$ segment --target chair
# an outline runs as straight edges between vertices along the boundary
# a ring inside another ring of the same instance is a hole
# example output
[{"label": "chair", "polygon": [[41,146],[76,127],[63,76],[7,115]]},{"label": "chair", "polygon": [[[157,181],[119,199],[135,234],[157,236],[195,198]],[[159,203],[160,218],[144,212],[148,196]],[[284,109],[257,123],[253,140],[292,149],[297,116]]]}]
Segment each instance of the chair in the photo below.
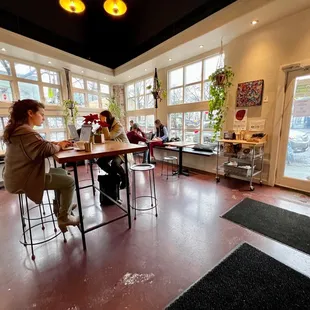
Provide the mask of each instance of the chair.
[{"label": "chair", "polygon": [[[140,211],[144,211],[151,210],[155,208],[155,214],[156,218],[158,216],[158,212],[157,208],[158,202],[156,196],[156,192],[155,179],[154,170],[155,166],[151,164],[135,164],[129,168],[132,173],[132,202],[131,206],[134,211],[134,218],[136,221],[136,216],[137,210]],[[149,182],[150,191],[150,195],[143,195],[137,196],[136,193],[136,172],[148,172]],[[144,198],[149,198],[150,200],[150,206],[143,208],[137,206],[137,201],[142,199]]]},{"label": "chair", "polygon": [[[165,156],[163,159],[162,163],[161,176],[166,176],[166,179],[167,181],[170,175],[172,177],[177,175],[179,178],[178,167],[178,158],[175,156]],[[166,163],[167,164],[166,173],[164,173],[164,163]],[[171,173],[169,173],[169,165],[171,168]],[[175,170],[174,168],[175,166]]]},{"label": "chair", "polygon": [[[20,241],[25,247],[29,245],[31,246],[32,257],[31,255],[32,260],[35,260],[34,250],[33,246],[45,243],[55,238],[62,233],[56,229],[55,221],[50,198],[48,190],[45,191],[48,201],[46,204],[43,200],[40,204],[29,207],[28,198],[24,192],[19,192],[18,195],[20,211],[22,228],[23,233]],[[37,241],[33,241],[33,229],[41,225],[42,231],[45,231],[46,225],[50,223],[53,225],[53,229],[55,234],[50,237],[46,239],[45,237],[45,233],[43,233],[43,240]],[[39,212],[39,216],[33,217],[30,216],[30,212],[34,212],[37,208]],[[48,204],[48,209],[46,214],[45,207]],[[63,233],[65,244],[67,241]],[[28,223],[28,229],[26,227]],[[25,207],[26,209],[26,215],[25,212]]]}]

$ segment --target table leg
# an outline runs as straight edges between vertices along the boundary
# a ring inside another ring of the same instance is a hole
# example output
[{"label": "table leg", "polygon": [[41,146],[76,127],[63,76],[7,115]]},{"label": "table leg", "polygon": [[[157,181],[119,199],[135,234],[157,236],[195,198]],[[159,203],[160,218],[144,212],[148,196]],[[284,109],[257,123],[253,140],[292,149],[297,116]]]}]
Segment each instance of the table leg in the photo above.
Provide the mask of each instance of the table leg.
[{"label": "table leg", "polygon": [[128,161],[127,154],[124,155],[125,161],[125,168],[127,183],[126,191],[127,201],[127,209],[128,221],[129,229],[131,229],[131,215],[130,198],[129,189],[130,185],[129,180]]},{"label": "table leg", "polygon": [[146,162],[150,164],[151,162],[150,155],[150,151],[149,144],[147,144],[148,148],[148,154],[147,158],[148,162]]},{"label": "table leg", "polygon": [[95,196],[94,180],[93,167],[93,161],[91,158],[89,161],[90,168],[91,178],[92,183],[93,195]]},{"label": "table leg", "polygon": [[187,170],[186,172],[183,168],[183,148],[181,147],[179,147],[179,175],[182,175],[189,176],[189,174]]},{"label": "table leg", "polygon": [[80,194],[80,190],[78,176],[77,168],[77,164],[78,163],[74,162],[73,167],[74,175],[76,190],[77,201],[79,213],[80,221],[80,229],[82,237],[83,246],[84,252],[86,249],[86,244],[84,228],[83,218],[83,214],[82,210]]}]

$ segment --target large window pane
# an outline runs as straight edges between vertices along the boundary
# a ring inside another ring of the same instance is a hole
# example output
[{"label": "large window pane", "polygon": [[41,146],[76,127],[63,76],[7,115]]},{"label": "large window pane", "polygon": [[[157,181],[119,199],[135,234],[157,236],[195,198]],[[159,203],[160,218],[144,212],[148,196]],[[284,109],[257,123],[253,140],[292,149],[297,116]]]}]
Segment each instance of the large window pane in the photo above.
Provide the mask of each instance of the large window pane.
[{"label": "large window pane", "polygon": [[72,87],[75,88],[83,89],[85,88],[84,83],[84,82],[83,78],[73,77],[72,78]]},{"label": "large window pane", "polygon": [[174,89],[170,90],[169,97],[169,104],[172,105],[182,104],[183,102],[183,88],[176,88],[178,89]]},{"label": "large window pane", "polygon": [[127,88],[127,98],[130,98],[135,97],[134,84],[130,84],[132,85],[128,85]]},{"label": "large window pane", "polygon": [[200,129],[201,117],[201,112],[186,112],[185,114],[184,112],[185,124],[185,129]]},{"label": "large window pane", "polygon": [[13,100],[12,91],[10,81],[2,80],[0,80],[0,101],[12,102]]},{"label": "large window pane", "polygon": [[169,128],[171,129],[175,129],[182,130],[183,128],[183,114],[181,113],[174,113],[170,114],[170,121]]},{"label": "large window pane", "polygon": [[99,108],[99,99],[98,95],[88,94],[88,106],[91,108]]},{"label": "large window pane", "polygon": [[96,91],[97,93],[98,89],[98,83],[93,81],[87,81],[87,89],[91,91]]},{"label": "large window pane", "polygon": [[85,107],[85,95],[83,93],[79,93],[75,92],[74,94],[73,92],[74,102],[75,100],[80,107]]},{"label": "large window pane", "polygon": [[170,130],[169,132],[169,136],[170,140],[172,138],[180,138],[180,140],[183,140],[182,131],[180,130]]},{"label": "large window pane", "polygon": [[144,109],[145,107],[145,99],[144,101],[145,97],[144,96],[140,96],[136,98],[137,102],[137,109]]},{"label": "large window pane", "polygon": [[128,111],[132,111],[136,109],[135,98],[128,98],[127,101],[127,107]]},{"label": "large window pane", "polygon": [[154,98],[152,94],[148,94],[150,95],[146,95],[145,98],[146,102],[145,100],[145,108],[154,108],[154,104],[155,106],[154,102],[155,102]]},{"label": "large window pane", "polygon": [[63,128],[65,127],[64,123],[64,119],[61,117],[48,117],[47,120],[49,128]]},{"label": "large window pane", "polygon": [[211,57],[204,60],[204,80],[207,80],[211,74],[215,72],[216,70],[219,59],[219,55],[218,55]]},{"label": "large window pane", "polygon": [[199,83],[200,84],[189,85],[191,86],[186,86],[184,90],[184,103],[188,103],[197,102],[201,101],[201,84]]},{"label": "large window pane", "polygon": [[10,62],[9,61],[0,59],[0,75],[9,75],[13,74],[11,72]]},{"label": "large window pane", "polygon": [[58,72],[48,70],[44,69],[41,69],[41,78],[44,83],[57,84],[59,84],[59,76]]},{"label": "large window pane", "polygon": [[180,68],[169,72],[169,88],[173,88],[175,87],[182,86],[183,84],[183,68]]},{"label": "large window pane", "polygon": [[44,86],[43,88],[44,98],[46,104],[60,104],[60,90],[57,88],[53,88]]},{"label": "large window pane", "polygon": [[138,116],[136,120],[136,121],[138,124],[140,129],[144,132],[145,132],[146,128],[146,116]]},{"label": "large window pane", "polygon": [[82,117],[77,117],[76,122],[76,124],[77,128],[81,128],[83,124],[84,118]]},{"label": "large window pane", "polygon": [[26,99],[32,99],[40,101],[40,99],[39,86],[35,84],[20,82],[18,82],[18,86],[21,100]]},{"label": "large window pane", "polygon": [[111,93],[110,92],[110,88],[109,85],[105,84],[100,84],[100,92],[107,94]]},{"label": "large window pane", "polygon": [[154,128],[154,115],[147,115],[146,118],[146,132],[153,132]]},{"label": "large window pane", "polygon": [[38,76],[36,68],[32,66],[24,64],[21,64],[15,63],[15,69],[17,77],[21,78],[26,79],[37,81],[38,80]]},{"label": "large window pane", "polygon": [[50,135],[50,140],[53,141],[61,141],[65,139],[65,132],[51,132]]},{"label": "large window pane", "polygon": [[[154,79],[152,78],[148,78],[150,79],[145,80],[145,91],[146,95],[147,93],[151,93],[153,86]],[[148,86],[151,86],[151,89],[147,89]]]},{"label": "large window pane", "polygon": [[[204,144],[212,142],[214,134],[214,132],[212,131],[207,131],[203,132],[203,142]],[[218,131],[217,136],[217,140],[220,136],[220,133]]]},{"label": "large window pane", "polygon": [[185,131],[185,141],[188,142],[196,143],[200,143],[200,133],[197,129],[197,131]]},{"label": "large window pane", "polygon": [[136,83],[135,84],[135,92],[136,96],[143,95],[144,93],[144,81],[140,81]]},{"label": "large window pane", "polygon": [[200,60],[200,62],[189,65],[185,67],[185,82],[186,84],[195,83],[201,81],[202,77],[202,63]]},{"label": "large window pane", "polygon": [[210,100],[210,82],[204,82],[204,91],[203,98],[205,101]]},{"label": "large window pane", "polygon": [[109,106],[110,103],[108,99],[110,98],[104,95],[101,96],[102,109],[107,110]]}]

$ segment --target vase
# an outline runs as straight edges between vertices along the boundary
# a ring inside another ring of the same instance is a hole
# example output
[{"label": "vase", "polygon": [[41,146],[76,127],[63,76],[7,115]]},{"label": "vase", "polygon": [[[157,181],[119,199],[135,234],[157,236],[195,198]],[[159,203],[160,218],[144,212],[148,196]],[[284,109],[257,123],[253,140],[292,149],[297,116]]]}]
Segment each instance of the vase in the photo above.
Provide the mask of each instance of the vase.
[{"label": "vase", "polygon": [[226,78],[225,74],[219,74],[215,76],[216,80],[216,85],[221,86],[223,86],[224,83]]}]

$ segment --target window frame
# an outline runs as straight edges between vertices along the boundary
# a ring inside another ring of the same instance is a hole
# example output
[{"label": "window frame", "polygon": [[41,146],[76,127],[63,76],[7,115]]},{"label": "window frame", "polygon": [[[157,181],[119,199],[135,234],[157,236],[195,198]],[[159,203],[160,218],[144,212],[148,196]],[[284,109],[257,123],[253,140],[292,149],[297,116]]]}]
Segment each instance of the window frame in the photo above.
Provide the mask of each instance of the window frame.
[{"label": "window frame", "polygon": [[[28,60],[18,59],[4,55],[0,55],[0,60],[7,60],[9,63],[11,71],[11,75],[0,75],[0,80],[9,81],[11,86],[12,93],[12,97],[13,101],[17,100],[20,99],[20,93],[19,86],[18,82],[26,83],[38,86],[39,92],[39,101],[43,103],[49,107],[61,107],[61,103],[63,99],[61,71],[55,68],[41,65],[27,61]],[[33,80],[17,77],[16,69],[15,68],[15,64],[27,65],[36,68],[38,80]],[[44,87],[55,88],[53,89],[58,89],[59,93],[59,103],[51,104],[47,103],[45,99],[44,92]],[[41,69],[48,71],[56,72],[58,75],[58,84],[43,82],[41,74],[42,76]],[[11,101],[2,101],[0,97],[0,103],[9,104],[13,102]]]},{"label": "window frame", "polygon": [[[71,88],[73,97],[74,99],[74,93],[80,93],[84,94],[85,102],[85,106],[77,106],[80,108],[85,109],[92,109],[96,110],[101,109],[105,109],[106,107],[103,101],[103,98],[110,98],[111,96],[111,86],[109,83],[96,79],[89,78],[85,76],[73,73],[71,73]],[[98,107],[90,107],[89,104],[88,96],[89,94],[98,96]],[[84,88],[74,88],[72,80],[74,78],[78,78],[83,80],[83,82]],[[88,90],[88,81],[97,83],[98,89],[97,91],[92,90]],[[101,84],[103,85],[107,85],[109,88],[109,93],[107,93],[101,92]]]},{"label": "window frame", "polygon": [[[198,59],[189,63],[187,63],[181,66],[175,67],[167,71],[167,84],[168,88],[167,95],[167,106],[170,107],[178,106],[186,104],[194,104],[204,102],[209,102],[207,101],[209,100],[204,98],[204,89],[205,83],[209,80],[206,78],[205,80],[204,76],[205,66],[205,62],[212,58],[217,57],[218,62],[219,61],[221,56],[218,52],[217,54],[210,55],[201,59]],[[201,78],[199,82],[186,83],[186,68],[197,63],[201,63]],[[201,88],[200,91],[200,101],[185,102],[185,91],[186,87],[190,86],[199,85],[199,83]],[[183,71],[183,84],[178,86],[170,87],[170,83],[171,79],[170,76],[171,72],[175,71],[180,69],[184,70]],[[174,90],[179,89],[182,88],[182,102],[180,103],[175,104],[171,104],[171,91]]]}]

